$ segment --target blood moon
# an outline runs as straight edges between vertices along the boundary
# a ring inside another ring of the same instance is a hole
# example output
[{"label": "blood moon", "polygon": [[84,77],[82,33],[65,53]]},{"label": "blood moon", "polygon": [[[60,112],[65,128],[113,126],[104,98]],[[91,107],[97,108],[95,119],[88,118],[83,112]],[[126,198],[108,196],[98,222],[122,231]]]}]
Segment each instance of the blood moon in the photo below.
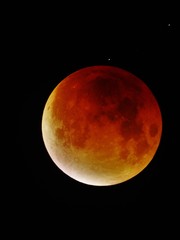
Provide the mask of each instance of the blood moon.
[{"label": "blood moon", "polygon": [[154,96],[148,87],[139,78],[128,72],[117,67],[107,66],[90,66],[79,70],[71,74],[61,81],[51,93],[45,105],[42,118],[42,133],[45,146],[50,156],[54,162],[65,174],[78,181],[86,184],[100,186],[112,185],[124,182],[140,173],[149,163],[154,156],[159,145],[162,131],[162,119],[160,110],[157,102]]}]

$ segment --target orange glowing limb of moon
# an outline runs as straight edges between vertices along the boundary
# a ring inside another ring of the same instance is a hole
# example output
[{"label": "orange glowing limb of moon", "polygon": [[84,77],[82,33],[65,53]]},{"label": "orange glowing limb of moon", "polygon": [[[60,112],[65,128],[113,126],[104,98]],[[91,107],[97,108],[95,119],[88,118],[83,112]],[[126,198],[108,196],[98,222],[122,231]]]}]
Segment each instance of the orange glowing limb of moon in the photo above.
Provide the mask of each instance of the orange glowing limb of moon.
[{"label": "orange glowing limb of moon", "polygon": [[54,163],[65,173],[72,178],[80,182],[91,185],[102,186],[118,184],[132,178],[142,171],[147,166],[154,156],[159,145],[162,131],[162,122],[161,113],[157,101],[148,87],[138,78],[132,74],[119,68],[110,66],[93,66],[81,69],[67,76],[64,80],[60,82],[50,95],[45,105],[42,120],[42,133],[44,142],[47,150]]}]

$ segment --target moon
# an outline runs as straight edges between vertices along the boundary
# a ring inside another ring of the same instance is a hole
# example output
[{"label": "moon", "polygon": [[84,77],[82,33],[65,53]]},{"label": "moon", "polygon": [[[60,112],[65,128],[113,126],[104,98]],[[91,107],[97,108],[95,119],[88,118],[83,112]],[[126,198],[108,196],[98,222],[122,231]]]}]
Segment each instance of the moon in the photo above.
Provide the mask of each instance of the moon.
[{"label": "moon", "polygon": [[73,179],[85,184],[97,186],[105,186],[118,184],[126,181],[132,178],[141,172],[152,160],[159,146],[162,132],[162,118],[160,109],[157,101],[150,89],[143,81],[133,74],[118,67],[110,66],[89,66],[78,70],[63,79],[54,89],[48,98],[45,104],[42,116],[42,135],[45,146],[52,160],[60,170]]}]

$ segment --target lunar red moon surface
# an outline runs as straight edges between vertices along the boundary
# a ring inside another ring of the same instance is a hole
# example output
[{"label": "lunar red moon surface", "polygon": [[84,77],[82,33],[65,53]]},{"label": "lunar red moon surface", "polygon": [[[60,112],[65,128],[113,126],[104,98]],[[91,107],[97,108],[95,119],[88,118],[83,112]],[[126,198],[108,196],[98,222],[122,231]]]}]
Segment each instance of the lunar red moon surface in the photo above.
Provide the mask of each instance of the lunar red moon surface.
[{"label": "lunar red moon surface", "polygon": [[162,132],[162,119],[160,109],[156,99],[151,91],[144,82],[134,75],[124,70],[117,67],[107,66],[89,66],[81,69],[71,74],[64,79],[57,85],[48,98],[44,108],[42,119],[42,135],[45,146],[51,158],[58,168],[70,177],[82,183],[97,186],[105,186],[117,184],[124,182],[132,178],[141,172],[152,160],[159,146]]}]

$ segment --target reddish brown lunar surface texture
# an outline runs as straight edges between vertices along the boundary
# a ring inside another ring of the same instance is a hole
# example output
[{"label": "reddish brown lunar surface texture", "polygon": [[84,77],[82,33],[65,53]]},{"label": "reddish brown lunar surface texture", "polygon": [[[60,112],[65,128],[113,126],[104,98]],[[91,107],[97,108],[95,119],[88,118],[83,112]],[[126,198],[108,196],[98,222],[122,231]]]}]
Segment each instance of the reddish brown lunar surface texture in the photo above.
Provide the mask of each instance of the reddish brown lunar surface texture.
[{"label": "reddish brown lunar surface texture", "polygon": [[44,108],[42,120],[42,133],[45,146],[50,156],[56,165],[66,174],[77,181],[90,185],[102,186],[118,184],[128,180],[140,173],[150,162],[153,158],[158,148],[160,142],[162,130],[162,119],[160,110],[157,102],[154,96],[148,87],[139,78],[128,72],[117,67],[107,66],[90,66],[79,70],[71,74],[61,81],[49,96]]}]

